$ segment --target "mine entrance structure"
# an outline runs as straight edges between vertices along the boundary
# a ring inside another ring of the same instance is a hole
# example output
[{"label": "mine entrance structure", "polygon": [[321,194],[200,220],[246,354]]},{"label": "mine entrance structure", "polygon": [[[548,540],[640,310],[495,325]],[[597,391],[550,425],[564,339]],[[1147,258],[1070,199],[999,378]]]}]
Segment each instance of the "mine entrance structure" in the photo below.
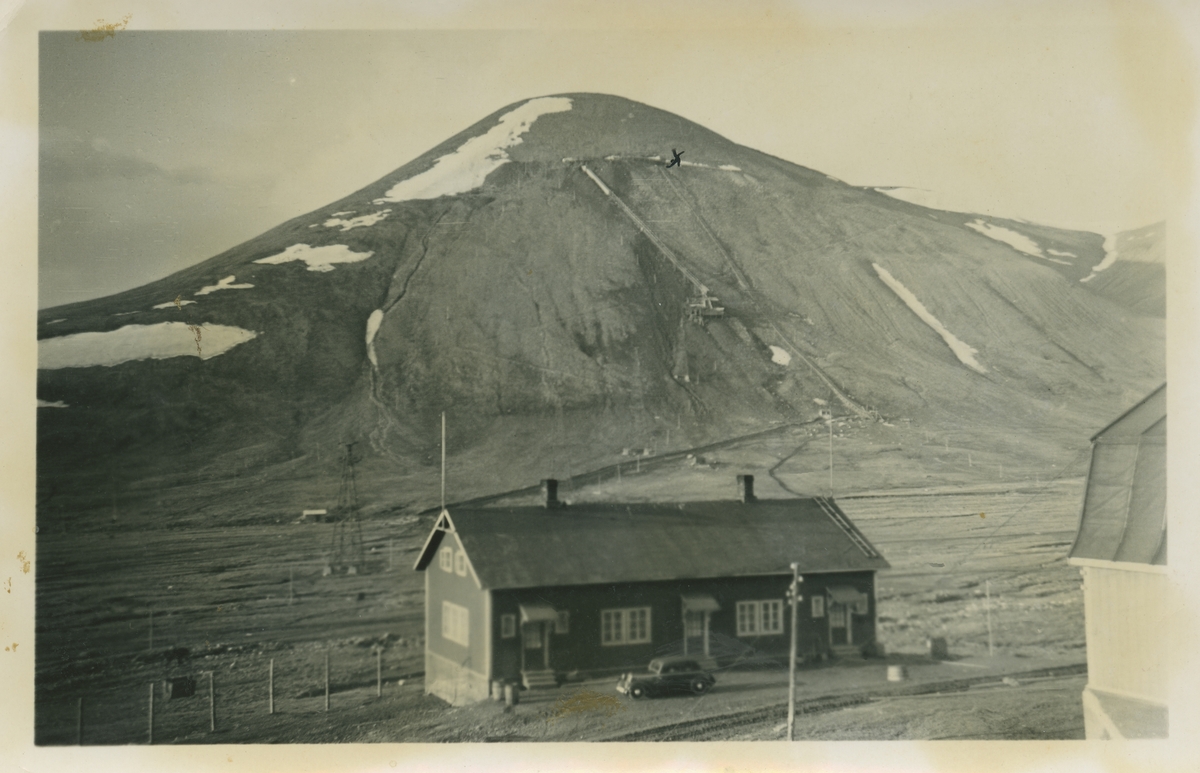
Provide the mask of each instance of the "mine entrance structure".
[{"label": "mine entrance structure", "polygon": [[719,317],[724,315],[724,308],[716,305],[717,299],[708,295],[702,287],[702,291],[688,300],[688,316],[689,320],[701,325],[706,317]]},{"label": "mine entrance structure", "polygon": [[354,443],[348,443],[342,472],[337,505],[330,517],[334,522],[328,560],[322,575],[328,575],[338,572],[352,575],[357,574],[364,561],[364,552],[358,508],[355,471]]},{"label": "mine entrance structure", "polygon": [[718,299],[710,295],[710,290],[686,267],[675,253],[651,231],[644,221],[591,170],[585,164],[580,167],[606,196],[612,199],[618,206],[651,241],[672,264],[694,287],[696,293],[688,300],[687,311],[688,319],[698,324],[702,324],[706,318],[723,316],[725,308],[717,305]]}]

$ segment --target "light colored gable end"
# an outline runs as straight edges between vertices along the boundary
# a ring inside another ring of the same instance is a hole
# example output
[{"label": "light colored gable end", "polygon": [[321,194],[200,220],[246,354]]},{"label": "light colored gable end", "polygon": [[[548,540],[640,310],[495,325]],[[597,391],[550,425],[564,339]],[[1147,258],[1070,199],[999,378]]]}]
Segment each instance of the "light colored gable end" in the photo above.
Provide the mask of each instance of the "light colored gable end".
[{"label": "light colored gable end", "polygon": [[443,509],[440,514],[417,557],[413,567],[417,571],[423,571],[431,560],[444,534],[456,531],[448,510]]},{"label": "light colored gable end", "polygon": [[414,565],[414,570],[423,571],[427,569],[445,536],[450,535],[453,539],[458,550],[462,552],[466,561],[467,569],[477,588],[482,590],[482,584],[474,568],[473,563],[461,540],[448,510],[442,510],[435,524],[423,546]]},{"label": "light colored gable end", "polygon": [[456,531],[452,531],[448,532],[453,538],[458,550],[462,552],[466,560],[467,570],[469,574],[474,581],[477,588],[482,590],[482,584],[474,568],[470,557]]}]

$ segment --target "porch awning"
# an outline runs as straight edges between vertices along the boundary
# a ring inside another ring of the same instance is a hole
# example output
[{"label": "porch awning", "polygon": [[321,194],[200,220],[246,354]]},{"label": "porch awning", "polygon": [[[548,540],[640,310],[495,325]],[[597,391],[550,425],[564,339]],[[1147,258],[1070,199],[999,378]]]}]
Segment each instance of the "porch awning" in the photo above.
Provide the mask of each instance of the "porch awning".
[{"label": "porch awning", "polygon": [[715,612],[720,610],[720,606],[712,596],[707,594],[686,594],[681,596],[684,611],[697,612]]},{"label": "porch awning", "polygon": [[519,609],[522,623],[550,621],[557,621],[558,615],[555,609],[549,605],[543,604],[520,604]]},{"label": "porch awning", "polygon": [[831,600],[835,603],[846,605],[853,605],[867,600],[868,595],[851,586],[832,586],[827,589],[827,593]]}]

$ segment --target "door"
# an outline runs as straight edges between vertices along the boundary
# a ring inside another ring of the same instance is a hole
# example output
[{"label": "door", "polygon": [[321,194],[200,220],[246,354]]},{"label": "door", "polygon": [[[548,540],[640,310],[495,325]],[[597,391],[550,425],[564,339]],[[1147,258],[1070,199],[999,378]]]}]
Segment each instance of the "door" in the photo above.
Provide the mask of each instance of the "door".
[{"label": "door", "polygon": [[852,644],[852,635],[850,625],[850,607],[844,604],[831,601],[828,606],[827,614],[829,619],[830,645],[835,646]]},{"label": "door", "polygon": [[553,624],[543,621],[522,624],[522,670],[550,669],[550,634]]},{"label": "door", "polygon": [[710,613],[706,611],[684,610],[684,628],[685,632],[683,654],[700,654],[709,655],[709,631]]}]

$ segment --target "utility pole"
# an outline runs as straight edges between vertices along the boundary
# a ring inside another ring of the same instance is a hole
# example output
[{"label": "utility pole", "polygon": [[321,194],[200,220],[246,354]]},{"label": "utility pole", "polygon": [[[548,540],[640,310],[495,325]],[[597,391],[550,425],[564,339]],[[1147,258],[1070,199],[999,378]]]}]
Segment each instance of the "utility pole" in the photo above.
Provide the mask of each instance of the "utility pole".
[{"label": "utility pole", "polygon": [[788,595],[791,607],[791,636],[789,666],[789,677],[788,728],[788,741],[794,741],[795,703],[796,673],[796,665],[798,640],[798,607],[800,599],[799,589],[803,579],[799,574],[799,563],[792,562],[791,566],[793,573],[792,583],[789,589]]},{"label": "utility pole", "polygon": [[993,646],[993,638],[991,616],[990,591],[990,580],[985,580],[986,600],[987,629],[988,635],[988,654],[990,658],[994,655]]},{"label": "utility pole", "polygon": [[821,411],[820,415],[827,422],[829,437],[829,496],[832,500],[834,493],[833,454],[833,447],[832,443],[833,433],[832,434],[833,418],[832,411]]}]

